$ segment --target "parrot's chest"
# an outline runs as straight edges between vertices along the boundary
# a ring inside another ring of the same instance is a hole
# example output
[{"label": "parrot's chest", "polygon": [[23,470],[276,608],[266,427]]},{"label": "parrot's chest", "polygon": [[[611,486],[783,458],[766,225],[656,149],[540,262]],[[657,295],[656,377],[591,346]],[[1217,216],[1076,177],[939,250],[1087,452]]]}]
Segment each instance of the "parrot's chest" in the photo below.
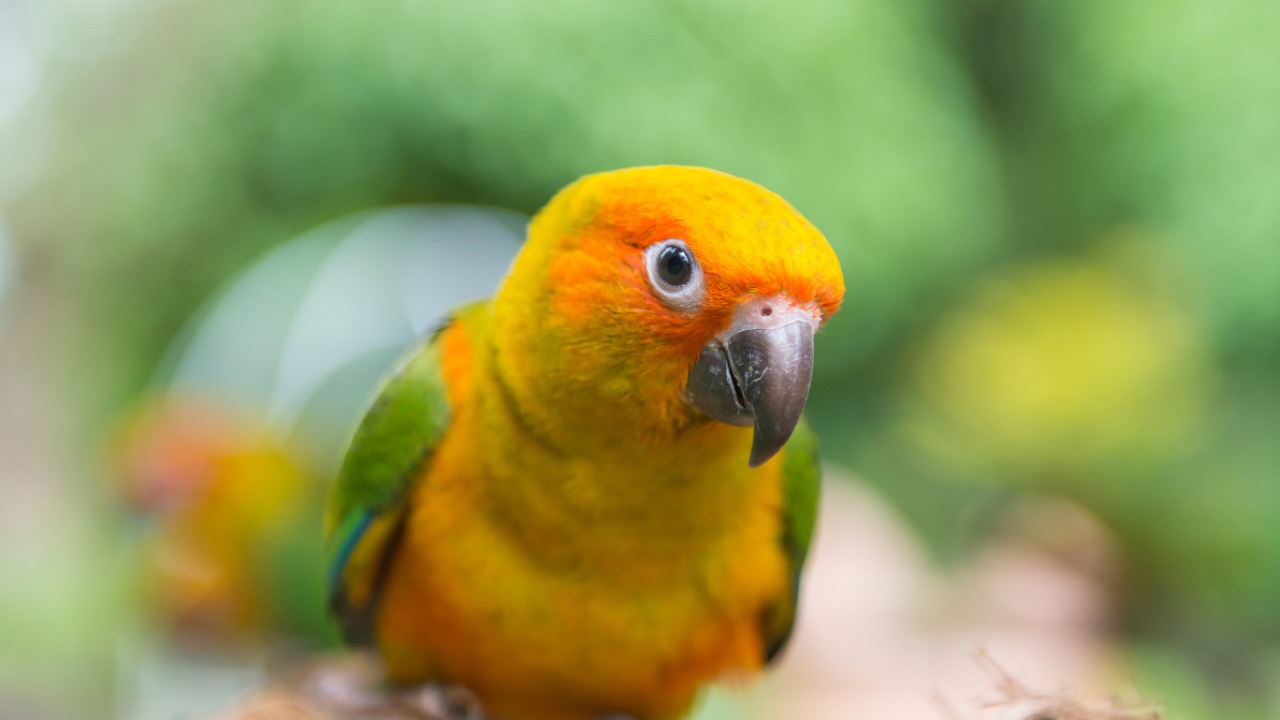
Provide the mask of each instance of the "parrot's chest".
[{"label": "parrot's chest", "polygon": [[692,698],[699,685],[722,676],[757,669],[763,662],[762,616],[766,607],[790,589],[779,545],[776,505],[768,496],[698,509],[695,519],[656,515],[624,523],[571,525],[557,532],[556,524],[523,524],[473,490],[475,483],[439,483],[427,504],[419,504],[410,516],[403,545],[391,569],[380,624],[383,648],[394,675],[404,680],[442,679],[464,683],[486,698],[524,698],[519,702],[583,707],[583,717],[622,710],[653,718],[677,714]]}]

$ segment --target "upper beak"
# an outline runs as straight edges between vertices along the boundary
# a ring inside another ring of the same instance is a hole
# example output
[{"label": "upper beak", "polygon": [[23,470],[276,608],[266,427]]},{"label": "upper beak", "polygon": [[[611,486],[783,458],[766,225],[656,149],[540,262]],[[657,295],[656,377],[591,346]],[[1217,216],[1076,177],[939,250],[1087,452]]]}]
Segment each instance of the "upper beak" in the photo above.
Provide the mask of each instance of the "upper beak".
[{"label": "upper beak", "polygon": [[797,305],[783,296],[755,299],[740,307],[730,328],[705,346],[690,373],[686,387],[687,400],[708,416],[730,424],[755,427],[749,467],[758,467],[776,454],[787,442],[799,421],[810,387],[813,359],[813,336],[820,322],[816,309]]}]

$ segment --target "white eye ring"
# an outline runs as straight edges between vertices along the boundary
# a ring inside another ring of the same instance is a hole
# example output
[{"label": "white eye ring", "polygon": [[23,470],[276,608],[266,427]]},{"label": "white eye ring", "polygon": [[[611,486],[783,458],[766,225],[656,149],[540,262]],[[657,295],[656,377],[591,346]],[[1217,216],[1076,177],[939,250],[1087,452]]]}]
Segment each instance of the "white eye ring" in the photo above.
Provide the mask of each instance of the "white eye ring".
[{"label": "white eye ring", "polygon": [[702,268],[686,244],[681,240],[673,238],[656,243],[645,250],[645,264],[650,284],[659,298],[670,307],[685,310],[696,309],[704,296],[705,284]]}]

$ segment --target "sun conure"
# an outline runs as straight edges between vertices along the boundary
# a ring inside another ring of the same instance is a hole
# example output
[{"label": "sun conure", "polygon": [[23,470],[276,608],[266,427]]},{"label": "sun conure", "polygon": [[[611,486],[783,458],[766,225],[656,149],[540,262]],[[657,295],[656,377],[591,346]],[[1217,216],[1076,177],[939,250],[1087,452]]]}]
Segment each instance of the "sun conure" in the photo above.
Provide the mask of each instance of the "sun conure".
[{"label": "sun conure", "polygon": [[314,540],[322,519],[323,486],[307,469],[301,453],[252,414],[195,394],[167,393],[145,400],[123,426],[113,454],[120,495],[134,515],[146,520],[145,533],[137,537],[139,568],[146,599],[138,606],[168,639],[187,649],[217,653],[236,649],[269,651],[283,645],[325,645],[335,641],[320,606],[323,588],[318,581],[323,557]]},{"label": "sun conure", "polygon": [[376,645],[393,683],[436,681],[466,685],[499,720],[593,720],[617,715],[657,720],[684,716],[703,683],[760,669],[784,647],[794,620],[800,573],[813,531],[819,479],[815,439],[800,421],[810,384],[814,333],[840,306],[844,285],[837,258],[821,233],[782,198],[752,183],[707,169],[668,166],[621,170],[584,177],[560,192],[531,222],[526,243],[493,299],[463,308],[389,378],[356,432],[330,501],[330,603],[350,641]]}]

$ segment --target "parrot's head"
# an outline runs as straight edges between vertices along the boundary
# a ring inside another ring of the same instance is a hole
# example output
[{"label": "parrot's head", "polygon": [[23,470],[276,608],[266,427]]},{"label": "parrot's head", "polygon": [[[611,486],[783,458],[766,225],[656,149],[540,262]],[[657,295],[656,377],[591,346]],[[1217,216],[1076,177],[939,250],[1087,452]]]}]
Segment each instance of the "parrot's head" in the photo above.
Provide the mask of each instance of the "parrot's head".
[{"label": "parrot's head", "polygon": [[709,421],[754,428],[749,464],[759,466],[782,448],[797,425],[810,388],[814,334],[839,307],[845,288],[838,259],[822,234],[778,195],[745,180],[703,168],[665,166],[622,170],[586,176],[561,191],[532,221],[527,242],[494,302],[497,376],[535,417],[529,419],[567,443],[577,438],[663,437]]}]

